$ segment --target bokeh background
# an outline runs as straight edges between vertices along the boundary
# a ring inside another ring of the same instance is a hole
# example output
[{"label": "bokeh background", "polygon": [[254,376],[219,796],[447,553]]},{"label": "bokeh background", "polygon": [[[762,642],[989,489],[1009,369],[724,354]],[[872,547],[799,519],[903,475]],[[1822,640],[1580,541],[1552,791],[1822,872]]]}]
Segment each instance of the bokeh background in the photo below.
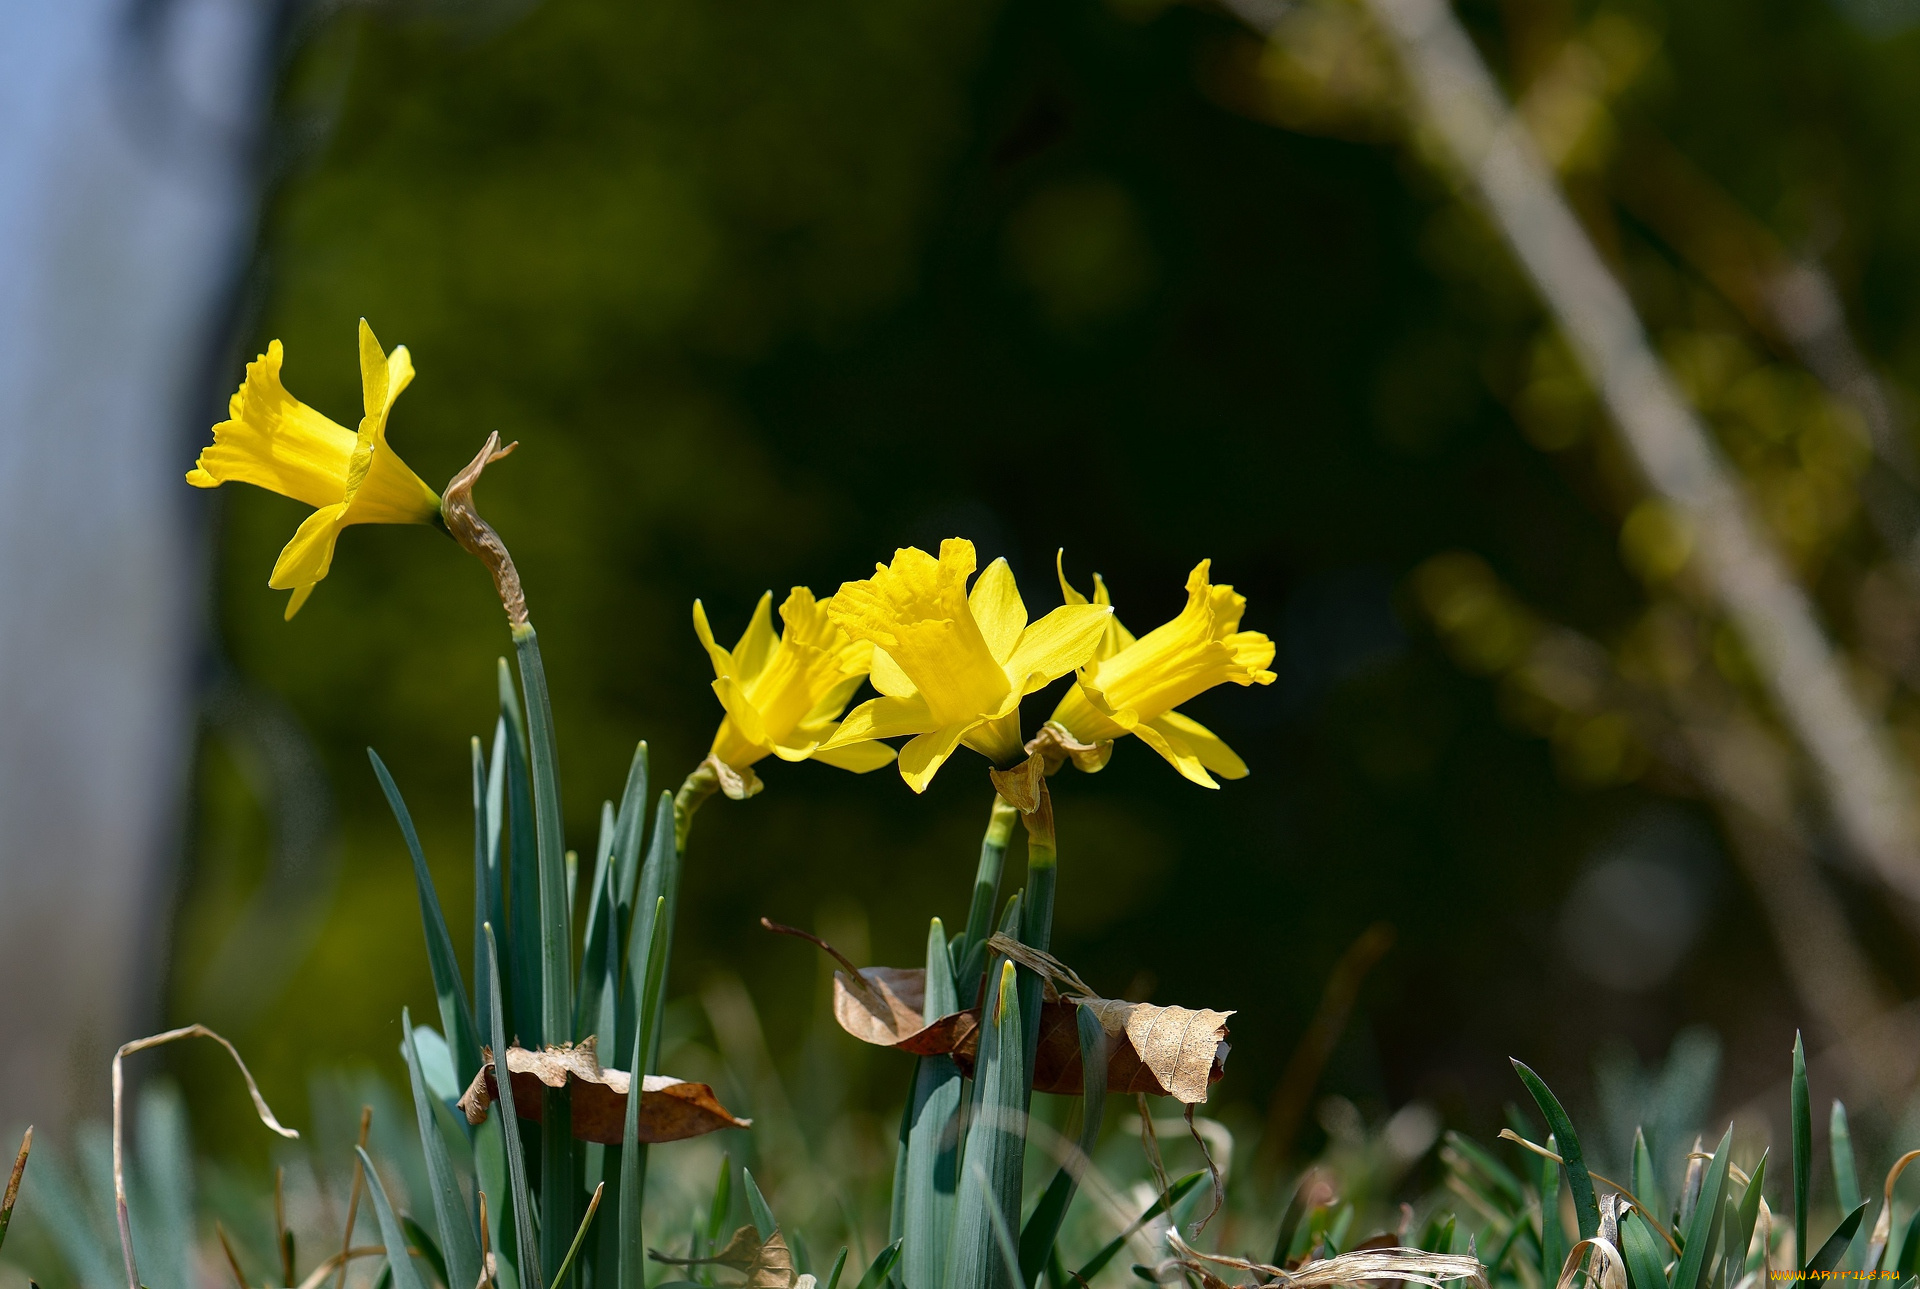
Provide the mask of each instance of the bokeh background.
[{"label": "bokeh background", "polygon": [[[445,480],[493,429],[522,447],[485,477],[480,502],[519,560],[552,675],[570,842],[585,850],[640,738],[669,786],[702,756],[720,714],[689,616],[696,596],[730,640],[765,589],[827,592],[902,546],[959,534],[1011,562],[1036,613],[1056,603],[1055,550],[1083,589],[1098,570],[1135,631],[1173,615],[1189,568],[1209,556],[1278,647],[1272,687],[1212,692],[1189,709],[1245,755],[1253,775],[1209,794],[1130,743],[1103,774],[1055,780],[1062,858],[1057,952],[1105,992],[1238,1011],[1218,1114],[1249,1127],[1293,1115],[1306,1154],[1327,1131],[1300,1099],[1338,1092],[1373,1118],[1419,1099],[1460,1125],[1496,1129],[1521,1056],[1583,1108],[1617,1102],[1673,1053],[1715,1108],[1778,1096],[1795,1027],[1841,1041],[1806,998],[1724,802],[1674,743],[1703,704],[1741,717],[1784,770],[1801,866],[1844,914],[1848,945],[1891,1006],[1920,984],[1909,910],[1842,846],[1739,641],[1696,580],[1494,224],[1456,187],[1359,10],[1326,0],[1236,11],[1153,0],[545,0],[540,4],[348,6],[299,12],[275,26],[253,168],[260,213],[190,415],[164,417],[171,489],[251,354],[282,339],[290,389],[340,420],[358,406],[355,321],[410,349],[419,373],[391,421],[393,446],[429,481]],[[1920,734],[1920,632],[1897,455],[1872,448],[1920,378],[1920,8],[1905,0],[1474,0],[1459,10],[1806,589],[1872,715],[1901,747]],[[265,576],[304,508],[233,486],[181,502],[209,552],[189,783],[146,917],[162,928],[144,1019],[222,1028],[296,1122],[312,1069],[360,1061],[394,1075],[400,1010],[433,1011],[409,865],[365,758],[376,747],[406,790],[456,926],[466,917],[471,853],[467,738],[491,735],[504,626],[483,570],[430,529],[357,528],[291,625]],[[712,1021],[744,994],[807,1124],[895,1114],[906,1070],[825,1029],[820,963],[757,918],[811,926],[863,961],[915,961],[931,914],[960,920],[990,792],[979,760],[962,754],[917,798],[894,775],[773,764],[759,798],[708,805],[694,834],[676,962],[688,1044],[725,1046]],[[1846,388],[1784,334],[1762,280],[1777,263],[1818,267],[1874,383]],[[265,1155],[212,1054],[171,1057],[205,1150]],[[1866,1111],[1874,1147],[1898,1135],[1905,1094],[1883,1094]],[[1318,1010],[1326,1061],[1284,1083]]]}]

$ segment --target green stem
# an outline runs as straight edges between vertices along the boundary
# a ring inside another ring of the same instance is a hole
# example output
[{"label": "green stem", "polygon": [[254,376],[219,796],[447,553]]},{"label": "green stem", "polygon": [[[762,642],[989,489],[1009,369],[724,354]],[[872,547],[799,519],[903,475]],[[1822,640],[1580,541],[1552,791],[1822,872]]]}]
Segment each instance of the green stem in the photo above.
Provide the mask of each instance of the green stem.
[{"label": "green stem", "polygon": [[[550,697],[536,633],[530,623],[512,628],[526,707],[539,877],[542,1029],[547,1042],[556,1042],[572,1032],[572,957],[560,795]],[[570,1094],[565,1088],[546,1090],[543,1095],[540,1261],[546,1282],[551,1286],[566,1258],[568,1237],[575,1227],[576,1151],[571,1131]]]},{"label": "green stem", "polygon": [[704,760],[687,776],[674,798],[673,807],[676,849],[683,855],[694,815],[705,801],[719,790],[720,782],[710,760]]}]

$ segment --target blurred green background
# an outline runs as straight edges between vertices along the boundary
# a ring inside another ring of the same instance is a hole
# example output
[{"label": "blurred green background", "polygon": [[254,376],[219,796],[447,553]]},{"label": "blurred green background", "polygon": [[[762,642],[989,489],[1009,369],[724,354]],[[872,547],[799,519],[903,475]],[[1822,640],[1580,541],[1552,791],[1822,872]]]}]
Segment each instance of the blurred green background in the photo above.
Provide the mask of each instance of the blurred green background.
[{"label": "blurred green background", "polygon": [[[1657,1061],[1683,1026],[1706,1025],[1727,1047],[1730,1101],[1777,1083],[1799,1010],[1711,811],[1625,754],[1542,739],[1498,683],[1457,664],[1423,613],[1409,574],[1441,551],[1473,551],[1538,612],[1612,643],[1645,614],[1651,593],[1620,553],[1636,487],[1494,232],[1375,117],[1300,99],[1231,14],[1152,0],[548,1],[521,11],[344,10],[312,33],[281,95],[289,160],[269,206],[243,360],[279,337],[293,393],[341,420],[358,406],[354,321],[411,349],[419,374],[390,423],[395,449],[438,484],[495,428],[522,448],[485,477],[479,501],[518,558],[553,682],[570,844],[586,850],[637,739],[651,742],[657,785],[673,786],[704,752],[720,713],[689,618],[697,596],[730,641],[762,591],[806,583],[823,596],[899,546],[963,535],[1012,563],[1035,614],[1055,605],[1054,550],[1083,588],[1098,569],[1135,631],[1170,617],[1198,558],[1250,598],[1246,623],[1277,641],[1274,686],[1212,692],[1189,709],[1245,755],[1253,776],[1208,794],[1132,743],[1103,774],[1055,780],[1062,864],[1057,952],[1105,992],[1237,1011],[1222,1112],[1258,1121],[1341,953],[1375,922],[1396,931],[1320,1083],[1376,1112],[1419,1097],[1490,1131],[1521,1055],[1581,1103],[1603,1038]],[[310,1067],[364,1058],[393,1074],[401,1005],[433,1014],[410,869],[363,752],[377,747],[409,797],[457,929],[471,888],[467,737],[491,734],[504,622],[482,569],[429,529],[354,529],[328,578],[292,625],[265,577],[303,508],[232,487],[209,499],[219,533],[209,694],[169,992],[172,1017],[222,1026],[295,1121]],[[1586,35],[1630,32],[1628,71],[1605,75],[1592,158],[1567,179],[1660,341],[1733,334],[1758,363],[1780,362],[1655,231],[1608,208],[1636,130],[1658,131],[1771,234],[1833,271],[1867,351],[1905,384],[1920,385],[1920,9],[1891,0],[1473,2],[1462,14],[1516,92]],[[917,961],[929,914],[960,920],[990,793],[979,758],[961,753],[918,798],[895,775],[768,763],[763,796],[708,805],[693,836],[674,978],[687,994],[737,974],[799,1093],[886,1117],[904,1091],[906,1064],[819,1030],[826,1009],[813,951],[759,930],[759,915],[818,929],[863,961]],[[1619,856],[1652,855],[1674,875],[1664,970],[1622,981],[1568,945],[1583,875]],[[1840,635],[1859,633],[1850,589],[1884,557],[1849,504],[1797,558]],[[208,1052],[175,1057],[208,1147],[265,1153]],[[1875,930],[1879,898],[1845,871],[1830,874],[1865,920],[1867,949],[1904,994],[1916,978],[1911,939]]]}]

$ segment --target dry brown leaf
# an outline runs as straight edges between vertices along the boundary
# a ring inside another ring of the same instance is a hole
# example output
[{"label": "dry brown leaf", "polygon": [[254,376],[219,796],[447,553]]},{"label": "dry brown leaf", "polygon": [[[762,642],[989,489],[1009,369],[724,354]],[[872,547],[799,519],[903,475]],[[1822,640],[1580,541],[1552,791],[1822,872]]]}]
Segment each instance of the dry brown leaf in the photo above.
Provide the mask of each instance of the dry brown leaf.
[{"label": "dry brown leaf", "polygon": [[[514,1047],[506,1053],[518,1117],[540,1121],[544,1087],[571,1087],[571,1133],[577,1139],[613,1145],[622,1144],[631,1082],[628,1072],[600,1067],[594,1038],[580,1043],[535,1051]],[[751,1127],[751,1120],[736,1117],[719,1102],[709,1086],[651,1074],[643,1079],[639,1131],[640,1141],[655,1144],[692,1138],[723,1129]],[[492,1052],[482,1049],[486,1061],[458,1103],[472,1125],[483,1123],[498,1093]]]},{"label": "dry brown leaf", "polygon": [[851,1035],[871,1044],[896,1048],[918,1055],[939,1055],[974,1046],[979,1016],[973,1011],[956,1012],[927,1022],[923,1018],[925,969],[860,968],[858,976],[865,989],[861,990],[845,970],[834,972],[834,1012],[837,1022]]},{"label": "dry brown leaf", "polygon": [[1431,1253],[1407,1248],[1355,1250],[1331,1258],[1308,1261],[1292,1271],[1225,1255],[1199,1253],[1182,1240],[1177,1230],[1169,1230],[1167,1240],[1176,1265],[1197,1275],[1209,1289],[1233,1289],[1207,1267],[1209,1263],[1252,1273],[1258,1283],[1287,1289],[1323,1289],[1375,1280],[1397,1280],[1436,1288],[1448,1282],[1466,1280],[1478,1289],[1487,1289],[1484,1266],[1473,1256]]},{"label": "dry brown leaf", "polygon": [[1894,1187],[1901,1174],[1915,1159],[1920,1158],[1920,1150],[1908,1152],[1899,1158],[1890,1169],[1885,1182],[1884,1201],[1871,1234],[1867,1260],[1864,1265],[1871,1267],[1878,1267],[1890,1238],[1890,1228],[1893,1208],[1892,1197]]},{"label": "dry brown leaf", "polygon": [[650,1249],[647,1256],[656,1261],[675,1266],[720,1265],[740,1272],[745,1276],[744,1289],[795,1289],[796,1275],[792,1254],[778,1229],[763,1242],[754,1226],[748,1225],[737,1229],[724,1247],[712,1257],[678,1259]]}]

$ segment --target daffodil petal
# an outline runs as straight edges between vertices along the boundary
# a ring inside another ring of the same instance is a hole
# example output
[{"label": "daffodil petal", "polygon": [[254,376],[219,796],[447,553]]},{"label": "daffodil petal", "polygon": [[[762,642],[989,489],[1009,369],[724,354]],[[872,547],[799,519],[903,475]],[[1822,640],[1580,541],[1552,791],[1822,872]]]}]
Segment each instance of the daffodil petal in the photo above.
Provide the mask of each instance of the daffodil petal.
[{"label": "daffodil petal", "polygon": [[1088,598],[1074,587],[1068,580],[1064,570],[1064,546],[1056,550],[1056,572],[1064,602],[1068,605],[1084,605],[1089,603]]},{"label": "daffodil petal", "polygon": [[892,763],[895,758],[894,750],[884,743],[869,741],[836,748],[816,748],[811,755],[811,759],[855,773],[866,773]]},{"label": "daffodil petal", "polygon": [[917,697],[895,697],[883,696],[859,705],[849,712],[834,735],[823,747],[830,750],[869,740],[923,734],[938,728],[924,700]]},{"label": "daffodil petal", "polygon": [[693,618],[696,634],[707,653],[718,678],[726,678],[732,674],[732,658],[728,651],[720,647],[715,640],[702,602],[696,598],[693,607]]},{"label": "daffodil petal", "polygon": [[1159,727],[1153,722],[1137,724],[1132,731],[1135,735],[1169,762],[1187,779],[1204,787],[1216,789],[1220,786],[1207,772],[1199,758],[1178,733]]},{"label": "daffodil petal", "polygon": [[969,607],[995,660],[1004,664],[1012,653],[1028,623],[1028,614],[1010,567],[1004,558],[995,559],[977,578],[968,596]]},{"label": "daffodil petal", "polygon": [[968,732],[963,741],[998,766],[1005,767],[1019,761],[1023,756],[1017,700],[1013,700],[1007,711],[975,724]]},{"label": "daffodil petal", "polygon": [[1245,778],[1250,771],[1244,761],[1213,732],[1180,712],[1171,711],[1148,723],[1167,738],[1178,738],[1207,769],[1227,779]]},{"label": "daffodil petal", "polygon": [[1009,677],[1020,692],[1028,693],[1088,662],[1113,613],[1110,607],[1090,605],[1066,605],[1052,611],[1026,629],[1005,665]]},{"label": "daffodil petal", "polygon": [[289,600],[283,616],[283,620],[290,621],[312,594],[316,584],[309,584],[295,588]]},{"label": "daffodil petal", "polygon": [[902,697],[913,695],[916,691],[911,680],[886,651],[876,646],[873,651],[870,666],[870,678],[876,690],[884,695]]},{"label": "daffodil petal", "polygon": [[382,426],[399,394],[412,382],[414,372],[406,346],[397,346],[390,356],[385,353],[366,320],[361,318],[358,330],[358,347],[363,389],[363,410],[366,420]]},{"label": "daffodil petal", "polygon": [[899,754],[900,771],[903,779],[916,794],[924,792],[934,774],[959,745],[963,736],[971,729],[971,724],[955,724],[915,737],[902,748]]},{"label": "daffodil petal", "polygon": [[780,641],[773,631],[771,592],[765,592],[757,603],[746,629],[732,652],[733,675],[742,682],[749,685],[761,675]]},{"label": "daffodil petal", "polygon": [[774,742],[768,735],[761,713],[747,698],[744,687],[731,677],[721,677],[712,682],[712,688],[741,738],[757,747],[770,748]]},{"label": "daffodil petal", "polygon": [[354,434],[290,395],[280,380],[285,351],[277,339],[246,370],[245,378],[229,402],[229,419],[213,427],[214,442],[202,451],[187,481],[197,487],[214,487],[227,482],[246,482],[321,508],[344,500],[347,470],[356,443]]},{"label": "daffodil petal", "polygon": [[270,588],[284,590],[308,587],[324,578],[327,574],[346,508],[345,502],[316,509],[302,524],[281,553],[269,580]]}]

